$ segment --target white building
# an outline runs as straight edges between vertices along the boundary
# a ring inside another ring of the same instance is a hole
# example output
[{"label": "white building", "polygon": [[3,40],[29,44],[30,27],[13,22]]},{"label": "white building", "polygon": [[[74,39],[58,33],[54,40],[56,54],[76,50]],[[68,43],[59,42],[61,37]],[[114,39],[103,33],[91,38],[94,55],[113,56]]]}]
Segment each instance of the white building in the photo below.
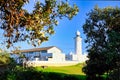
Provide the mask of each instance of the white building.
[{"label": "white building", "polygon": [[32,61],[36,60],[34,61],[65,61],[65,54],[63,54],[61,50],[58,48],[54,46],[49,46],[51,47],[36,48],[32,49],[23,50],[19,51],[29,60]]},{"label": "white building", "polygon": [[75,43],[75,53],[70,52],[68,55],[65,55],[62,51],[62,50],[54,46],[39,48],[30,49],[24,50],[20,50],[21,54],[23,54],[26,58],[29,63],[33,65],[33,63],[38,66],[46,65],[47,66],[62,66],[73,65],[84,62],[88,59],[87,58],[86,56],[88,55],[83,55],[82,52],[82,38],[80,36],[80,32],[78,31],[76,32]]}]

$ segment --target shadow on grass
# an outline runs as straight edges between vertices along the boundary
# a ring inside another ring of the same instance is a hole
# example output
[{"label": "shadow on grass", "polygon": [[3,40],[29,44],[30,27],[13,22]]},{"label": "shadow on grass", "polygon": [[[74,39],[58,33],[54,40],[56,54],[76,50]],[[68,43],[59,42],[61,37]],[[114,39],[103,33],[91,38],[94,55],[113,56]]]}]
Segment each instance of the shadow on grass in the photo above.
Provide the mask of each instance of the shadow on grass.
[{"label": "shadow on grass", "polygon": [[72,75],[61,73],[50,72],[46,72],[31,70],[26,70],[22,71],[16,71],[10,72],[12,71],[8,72],[10,71],[3,73],[5,74],[0,75],[0,80],[86,80],[86,76],[84,75]]},{"label": "shadow on grass", "polygon": [[86,76],[84,75],[78,75],[66,74],[62,73],[50,72],[42,72],[46,75],[48,75],[46,76],[50,78],[47,80],[86,80]]},{"label": "shadow on grass", "polygon": [[86,76],[80,75],[71,75],[62,73],[48,72],[34,72],[29,71],[25,72],[22,72],[21,75],[18,75],[22,77],[24,76],[24,78],[20,79],[20,77],[19,77],[15,80],[20,80],[18,79],[23,80],[23,79],[26,80],[86,80]]}]

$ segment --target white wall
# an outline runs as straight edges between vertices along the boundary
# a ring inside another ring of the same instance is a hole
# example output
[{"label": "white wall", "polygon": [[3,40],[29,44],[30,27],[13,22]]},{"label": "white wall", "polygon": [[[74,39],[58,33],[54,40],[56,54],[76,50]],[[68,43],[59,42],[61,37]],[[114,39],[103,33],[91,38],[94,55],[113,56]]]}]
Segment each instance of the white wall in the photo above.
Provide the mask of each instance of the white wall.
[{"label": "white wall", "polygon": [[59,61],[65,61],[65,54],[60,53],[54,54],[53,52],[52,57],[53,58],[48,58],[48,61],[58,62]]},{"label": "white wall", "polygon": [[53,61],[65,61],[65,54],[59,53],[57,54],[53,54]]},{"label": "white wall", "polygon": [[72,54],[72,60],[75,61],[77,60],[77,55],[76,54]]},{"label": "white wall", "polygon": [[65,54],[63,54],[61,50],[56,47],[54,47],[52,48],[47,51],[48,53],[52,53],[52,58],[48,58],[48,61],[58,62],[59,61],[65,61]]},{"label": "white wall", "polygon": [[47,49],[47,53],[62,53],[62,51],[56,47],[54,47],[48,50]]},{"label": "white wall", "polygon": [[60,62],[46,61],[28,61],[27,64],[27,66],[33,66],[31,67],[42,66],[68,66],[75,65],[79,63],[78,61],[66,61]]}]

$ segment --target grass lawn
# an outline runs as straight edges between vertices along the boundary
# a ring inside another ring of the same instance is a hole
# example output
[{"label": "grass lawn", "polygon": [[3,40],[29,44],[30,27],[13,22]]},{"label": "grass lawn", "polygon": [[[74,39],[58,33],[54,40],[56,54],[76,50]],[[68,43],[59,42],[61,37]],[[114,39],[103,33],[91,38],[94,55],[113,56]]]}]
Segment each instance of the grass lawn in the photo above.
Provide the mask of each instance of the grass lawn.
[{"label": "grass lawn", "polygon": [[44,69],[40,67],[38,67],[34,68],[38,71],[49,72],[61,73],[75,75],[86,75],[82,72],[83,62],[82,64],[72,65],[74,66],[70,66],[56,67],[50,67],[44,68]]},{"label": "grass lawn", "polygon": [[[84,63],[80,64],[79,64],[71,66],[55,67],[51,66],[43,69],[44,68],[38,67],[34,68],[38,71],[41,71],[47,73],[45,72],[52,74],[53,73],[58,74],[63,76],[67,75],[71,76],[69,75],[73,76],[77,78],[77,80],[86,80],[86,76],[82,71],[82,69],[84,65]],[[70,78],[70,80],[71,80],[71,79]]]}]

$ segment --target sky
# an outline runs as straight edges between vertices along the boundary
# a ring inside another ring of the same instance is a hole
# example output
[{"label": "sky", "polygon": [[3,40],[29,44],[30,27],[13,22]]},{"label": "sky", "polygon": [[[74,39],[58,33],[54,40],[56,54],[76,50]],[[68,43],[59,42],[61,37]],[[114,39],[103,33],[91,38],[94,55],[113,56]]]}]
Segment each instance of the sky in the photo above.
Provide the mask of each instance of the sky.
[{"label": "sky", "polygon": [[[83,29],[82,27],[85,22],[86,18],[87,18],[86,14],[96,6],[94,5],[98,5],[98,7],[103,8],[110,6],[115,7],[115,6],[119,6],[120,8],[120,1],[116,1],[118,0],[114,1],[110,0],[111,1],[107,0],[106,1],[102,0],[91,0],[93,1],[87,0],[68,0],[71,5],[73,5],[74,2],[79,8],[79,12],[75,17],[74,16],[72,20],[68,20],[67,18],[63,18],[62,20],[59,20],[59,22],[58,26],[55,27],[55,35],[54,33],[51,37],[50,35],[49,41],[45,42],[44,42],[39,46],[37,47],[42,47],[55,46],[61,49],[63,52],[64,53],[68,54],[68,53],[72,51],[73,53],[74,51],[75,46],[75,42],[74,37],[77,35],[75,34],[77,30],[79,30],[81,34],[82,40],[82,52],[85,53],[86,53],[86,48],[87,44],[84,41],[86,37],[87,36],[83,33]],[[27,42],[20,42],[15,44],[16,46],[20,46],[22,50],[23,49],[28,49],[35,48],[31,45],[27,44]],[[31,11],[33,9],[34,1],[36,0],[30,0],[30,3],[23,7],[29,11]]]}]

